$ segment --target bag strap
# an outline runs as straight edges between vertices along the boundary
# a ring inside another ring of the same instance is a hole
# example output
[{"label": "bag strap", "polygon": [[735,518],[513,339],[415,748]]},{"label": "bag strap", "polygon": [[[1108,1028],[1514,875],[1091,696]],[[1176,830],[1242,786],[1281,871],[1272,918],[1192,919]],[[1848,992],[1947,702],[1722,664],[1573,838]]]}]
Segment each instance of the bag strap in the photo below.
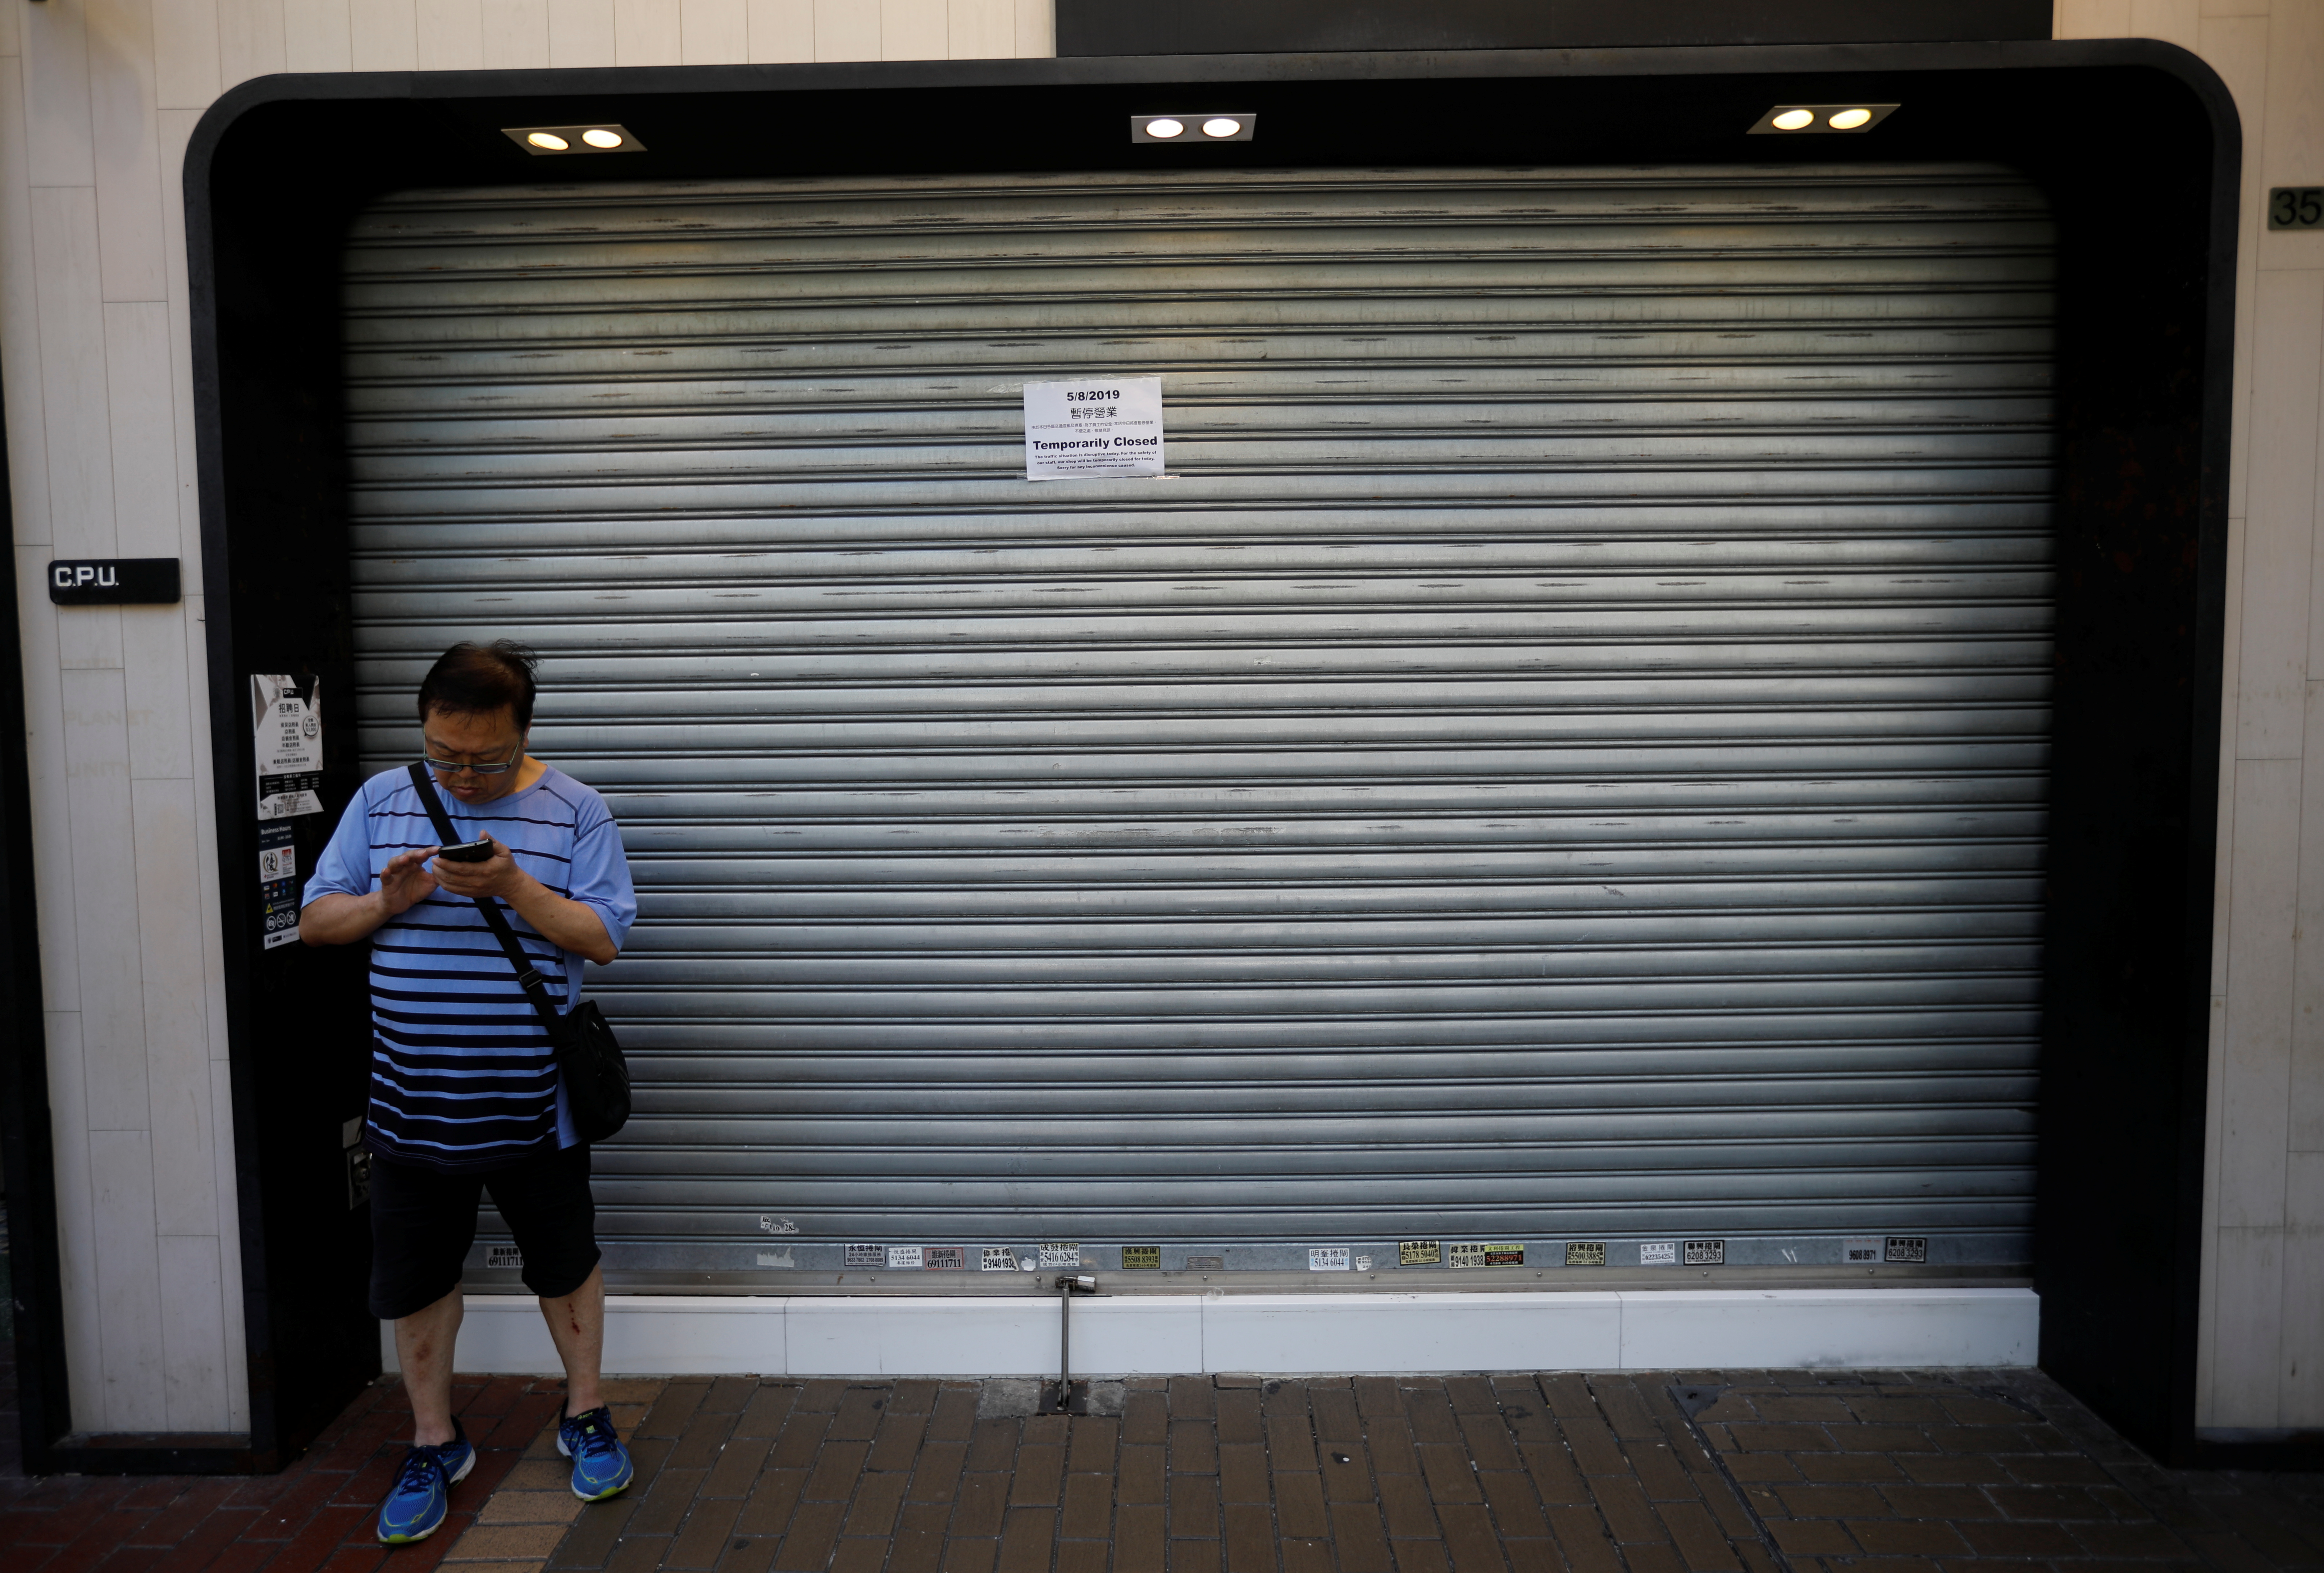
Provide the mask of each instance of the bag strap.
[{"label": "bag strap", "polygon": [[[502,912],[499,902],[490,897],[473,898],[518,975],[519,983],[547,1027],[555,1044],[563,1024],[563,1016],[551,1000],[545,983]],[[408,768],[417,794],[427,810],[441,845],[453,845],[460,842],[424,764],[414,762]]]}]

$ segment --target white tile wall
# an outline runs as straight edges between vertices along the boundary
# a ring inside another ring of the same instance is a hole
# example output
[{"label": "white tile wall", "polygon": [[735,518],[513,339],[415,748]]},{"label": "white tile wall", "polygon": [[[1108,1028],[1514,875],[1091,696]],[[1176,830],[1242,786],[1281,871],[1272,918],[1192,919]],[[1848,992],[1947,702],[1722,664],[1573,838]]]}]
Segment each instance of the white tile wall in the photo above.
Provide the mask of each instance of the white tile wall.
[{"label": "white tile wall", "polygon": [[[76,1424],[218,1430],[246,1423],[226,1120],[206,729],[161,719],[203,713],[198,596],[169,615],[52,614],[33,576],[49,556],[175,550],[198,583],[182,219],[177,184],[185,140],[202,109],[225,88],[272,71],[1044,56],[1055,48],[1047,0],[0,0],[0,360],[22,600],[41,911]],[[2310,608],[2318,511],[2324,235],[2273,235],[2247,224],[2233,494],[2234,566],[2217,996],[2220,1128],[2206,1274],[2205,1423],[2312,1423],[2310,1338],[2324,1316],[2324,1102],[2309,1004],[2324,1000],[2324,945],[2294,943],[2301,913],[2324,910],[2324,860],[2304,809],[2324,768],[2324,731],[2307,722],[2324,669],[2324,620]],[[2059,35],[2163,37],[2212,60],[2236,95],[2249,145],[2248,215],[2268,184],[2324,184],[2324,0],[2057,0]],[[189,1318],[161,1346],[161,1284],[216,1283],[219,1311]],[[163,1210],[156,1185],[191,1189],[208,1142],[208,1203]],[[151,826],[191,819],[193,860],[157,844]],[[183,933],[148,916],[176,911]]]},{"label": "white tile wall", "polygon": [[2263,207],[2270,186],[2324,184],[2324,0],[2057,0],[2059,37],[2162,37],[2200,53],[2229,86],[2242,119],[2246,151],[2239,246],[2236,426],[2229,477],[2230,555],[2220,886],[2215,909],[2212,1138],[2208,1159],[2198,1424],[2250,1429],[2324,1424],[2324,575],[2316,572],[2324,437],[2324,234],[2267,232]]},{"label": "white tile wall", "polygon": [[235,1430],[249,1425],[223,998],[200,594],[172,609],[56,611],[40,576],[51,556],[180,556],[190,586],[200,579],[181,179],[183,151],[200,114],[223,90],[278,71],[466,69],[1051,53],[1047,0],[0,0],[0,397],[5,402],[27,695],[28,726],[73,1421],[80,1430]]}]

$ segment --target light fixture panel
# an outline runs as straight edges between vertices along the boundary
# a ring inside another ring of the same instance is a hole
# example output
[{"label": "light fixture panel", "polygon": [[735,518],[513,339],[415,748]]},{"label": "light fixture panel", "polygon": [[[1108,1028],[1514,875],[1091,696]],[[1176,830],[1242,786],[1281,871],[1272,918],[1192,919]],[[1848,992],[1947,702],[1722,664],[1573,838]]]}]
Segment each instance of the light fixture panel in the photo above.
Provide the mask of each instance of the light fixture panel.
[{"label": "light fixture panel", "polygon": [[[567,125],[505,127],[503,133],[530,155],[542,157],[556,157],[636,152],[648,151],[632,133],[617,122],[604,121]],[[564,147],[545,146],[530,139],[538,134],[563,142]],[[609,134],[619,141],[613,146],[601,145]],[[587,140],[593,133],[597,133],[595,141]]]},{"label": "light fixture panel", "polygon": [[[1748,130],[1750,135],[1798,136],[1816,134],[1859,134],[1877,128],[1899,105],[1857,102],[1821,104],[1788,103],[1771,106]],[[1833,116],[1859,111],[1868,116],[1859,124],[1836,126],[1831,124]],[[1810,117],[1806,124],[1793,128],[1776,124],[1779,117],[1796,115],[1804,111]]]},{"label": "light fixture panel", "polygon": [[[1256,114],[1217,111],[1179,112],[1139,114],[1130,116],[1130,139],[1134,143],[1182,144],[1229,142],[1249,142],[1254,140]],[[1174,134],[1155,134],[1148,129],[1157,122],[1176,124],[1180,129]],[[1213,128],[1221,122],[1232,122],[1236,129],[1223,133]]]}]

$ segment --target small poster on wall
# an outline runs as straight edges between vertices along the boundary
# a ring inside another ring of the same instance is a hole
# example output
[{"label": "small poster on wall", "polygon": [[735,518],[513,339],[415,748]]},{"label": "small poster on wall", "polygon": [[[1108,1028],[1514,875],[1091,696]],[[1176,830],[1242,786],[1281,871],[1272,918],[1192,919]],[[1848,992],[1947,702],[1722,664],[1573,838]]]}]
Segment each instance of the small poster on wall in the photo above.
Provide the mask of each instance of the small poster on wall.
[{"label": "small poster on wall", "polygon": [[1157,475],[1163,474],[1164,455],[1161,382],[1160,377],[1027,383],[1023,390],[1027,480],[1031,481]]},{"label": "small poster on wall", "polygon": [[318,677],[302,685],[290,676],[260,675],[252,677],[257,777],[257,817],[263,821],[321,813],[322,751]]}]

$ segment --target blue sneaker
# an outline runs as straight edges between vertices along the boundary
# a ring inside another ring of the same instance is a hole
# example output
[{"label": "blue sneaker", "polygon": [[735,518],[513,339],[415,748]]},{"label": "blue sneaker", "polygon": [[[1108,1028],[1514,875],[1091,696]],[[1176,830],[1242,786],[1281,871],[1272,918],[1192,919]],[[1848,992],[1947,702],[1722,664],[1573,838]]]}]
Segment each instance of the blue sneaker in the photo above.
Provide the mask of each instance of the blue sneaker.
[{"label": "blue sneaker", "polygon": [[456,1417],[454,1439],[449,1443],[411,1447],[383,1506],[378,1523],[378,1539],[387,1545],[401,1545],[425,1540],[439,1527],[447,1514],[449,1487],[470,1474],[475,1460],[475,1453]]},{"label": "blue sneaker", "polygon": [[616,1434],[608,1407],[602,1405],[591,1411],[561,1420],[558,1441],[558,1452],[572,1460],[571,1490],[583,1501],[599,1501],[617,1495],[631,1484],[635,1472],[629,1453]]}]

